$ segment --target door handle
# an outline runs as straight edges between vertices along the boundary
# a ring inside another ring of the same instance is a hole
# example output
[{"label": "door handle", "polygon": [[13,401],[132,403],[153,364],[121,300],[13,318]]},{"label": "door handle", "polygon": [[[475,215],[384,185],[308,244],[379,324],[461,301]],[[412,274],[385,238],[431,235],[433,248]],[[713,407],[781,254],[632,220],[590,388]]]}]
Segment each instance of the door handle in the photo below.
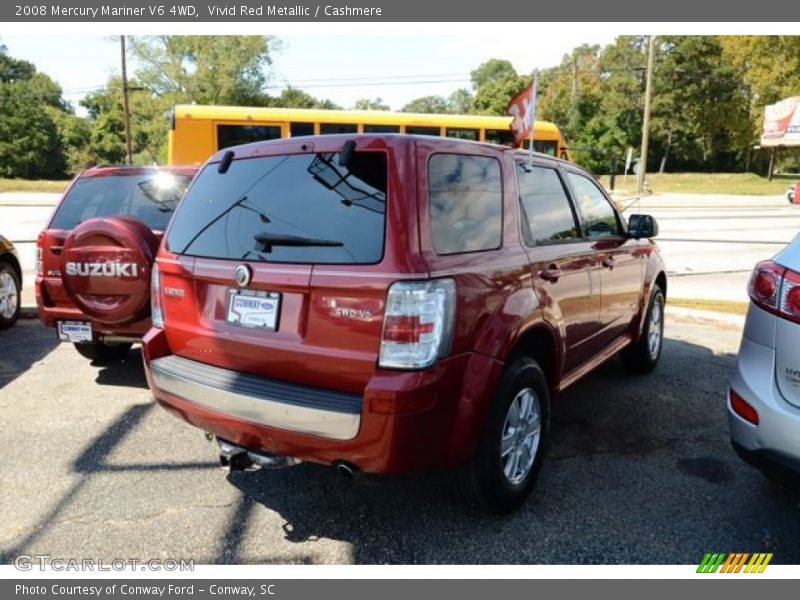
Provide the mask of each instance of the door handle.
[{"label": "door handle", "polygon": [[548,268],[540,272],[540,277],[547,281],[553,282],[557,282],[562,273],[555,264],[551,264]]},{"label": "door handle", "polygon": [[612,270],[615,265],[615,261],[613,257],[611,256],[606,256],[601,262],[601,264],[605,267]]}]

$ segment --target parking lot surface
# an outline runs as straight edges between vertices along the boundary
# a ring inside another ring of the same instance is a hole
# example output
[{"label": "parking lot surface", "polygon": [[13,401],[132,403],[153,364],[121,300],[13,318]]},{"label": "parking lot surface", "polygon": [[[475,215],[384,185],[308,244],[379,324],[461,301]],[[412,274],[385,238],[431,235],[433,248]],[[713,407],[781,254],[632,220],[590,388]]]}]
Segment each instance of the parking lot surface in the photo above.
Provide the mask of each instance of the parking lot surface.
[{"label": "parking lot surface", "polygon": [[146,387],[139,350],[133,349],[124,363],[106,367],[93,366],[35,321],[27,320],[0,334],[0,438],[4,459],[0,464],[0,563],[10,563],[20,554],[44,553],[61,558],[183,558],[202,563],[663,563],[698,564],[705,552],[775,552],[774,563],[800,563],[800,494],[775,485],[739,461],[729,446],[725,413],[725,389],[741,334],[736,327],[674,318],[667,321],[667,340],[661,365],[651,376],[629,377],[616,360],[603,367],[563,395],[554,406],[551,445],[534,494],[521,511],[503,518],[487,517],[463,507],[444,472],[391,478],[361,477],[349,481],[326,467],[306,464],[280,471],[225,474],[217,466],[216,447],[197,430],[175,419],[153,403]]}]

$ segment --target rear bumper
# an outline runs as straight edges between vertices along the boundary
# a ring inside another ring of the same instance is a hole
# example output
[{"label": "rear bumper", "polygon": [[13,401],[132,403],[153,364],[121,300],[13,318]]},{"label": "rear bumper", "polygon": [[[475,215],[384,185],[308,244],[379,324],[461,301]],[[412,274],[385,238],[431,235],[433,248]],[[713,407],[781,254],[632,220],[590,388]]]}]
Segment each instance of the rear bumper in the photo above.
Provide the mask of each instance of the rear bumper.
[{"label": "rear bumper", "polygon": [[118,340],[139,341],[150,328],[151,322],[149,317],[132,323],[118,325],[99,322],[88,316],[75,306],[71,304],[65,305],[63,301],[56,303],[49,297],[42,284],[42,277],[37,277],[35,281],[35,294],[39,319],[47,327],[56,328],[59,321],[79,321],[91,323],[93,332],[98,341],[109,340]]},{"label": "rear bumper", "polygon": [[[728,417],[731,439],[738,453],[751,464],[773,462],[778,462],[787,467],[800,465],[800,408],[789,403],[780,392],[776,379],[776,349],[753,340],[748,335],[746,330],[742,341],[736,366],[732,375],[730,385],[733,390],[758,413],[758,426],[748,422],[734,412],[728,399]],[[748,320],[774,318],[752,310]],[[769,324],[765,321],[756,332],[768,330]],[[773,334],[766,339],[775,339]]]},{"label": "rear bumper", "polygon": [[235,372],[173,355],[152,360],[149,365],[152,380],[156,388],[169,395],[189,399],[195,404],[209,410],[221,410],[228,416],[264,426],[337,440],[349,440],[354,438],[359,431],[362,402],[361,396],[345,394],[274,381]]},{"label": "rear bumper", "polygon": [[749,450],[732,440],[732,446],[741,459],[775,479],[789,483],[796,487],[800,485],[800,459],[796,457],[788,456],[775,451],[767,449],[755,450]]},{"label": "rear bumper", "polygon": [[344,394],[250,376],[170,355],[162,329],[151,329],[143,340],[146,375],[153,395],[164,408],[196,427],[248,449],[326,464],[344,461],[371,473],[400,473],[422,468],[455,466],[468,460],[474,452],[495,385],[502,370],[502,363],[482,355],[465,354],[440,361],[426,371],[408,372],[377,369],[361,395]]}]

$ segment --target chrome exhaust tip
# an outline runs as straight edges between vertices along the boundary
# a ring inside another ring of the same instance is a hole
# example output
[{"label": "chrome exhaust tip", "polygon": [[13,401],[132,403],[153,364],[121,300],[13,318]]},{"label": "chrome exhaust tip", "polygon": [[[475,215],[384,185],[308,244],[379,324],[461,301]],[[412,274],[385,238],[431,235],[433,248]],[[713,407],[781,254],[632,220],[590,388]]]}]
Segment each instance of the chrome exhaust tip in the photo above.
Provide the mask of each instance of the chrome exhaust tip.
[{"label": "chrome exhaust tip", "polygon": [[334,463],[335,469],[339,474],[348,479],[353,479],[357,475],[358,469],[354,466],[350,464],[343,461],[338,461]]}]

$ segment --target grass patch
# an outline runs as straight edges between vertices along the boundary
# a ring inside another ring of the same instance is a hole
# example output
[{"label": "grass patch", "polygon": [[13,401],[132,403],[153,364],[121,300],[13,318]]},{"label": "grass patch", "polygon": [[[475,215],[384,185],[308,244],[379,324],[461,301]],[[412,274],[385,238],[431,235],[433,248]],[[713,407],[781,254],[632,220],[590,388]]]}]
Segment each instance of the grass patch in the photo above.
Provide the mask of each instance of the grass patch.
[{"label": "grass patch", "polygon": [[[775,175],[771,183],[764,177],[751,173],[666,173],[648,175],[648,181],[653,193],[680,193],[750,195],[758,196],[779,195],[784,195],[789,185],[800,182],[800,175]],[[625,182],[621,176],[616,177],[615,194],[620,195],[635,193],[636,179],[635,175],[629,175]],[[600,176],[601,182],[607,189],[609,185],[609,176]]]},{"label": "grass patch", "polygon": [[667,303],[669,306],[716,312],[739,315],[746,315],[749,304],[746,302],[709,299],[696,299],[668,298]]},{"label": "grass patch", "polygon": [[30,192],[55,192],[59,193],[64,191],[70,182],[70,180],[59,180],[55,181],[49,180],[38,180],[10,179],[0,178],[0,192],[9,192],[13,191]]}]

